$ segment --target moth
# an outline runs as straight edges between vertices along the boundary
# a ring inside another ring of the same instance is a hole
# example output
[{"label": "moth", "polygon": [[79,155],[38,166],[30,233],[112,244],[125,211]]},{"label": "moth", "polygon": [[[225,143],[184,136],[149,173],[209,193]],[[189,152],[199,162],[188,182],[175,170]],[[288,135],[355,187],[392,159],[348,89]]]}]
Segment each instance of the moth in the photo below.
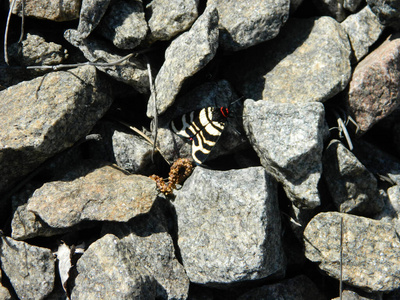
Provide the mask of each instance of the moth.
[{"label": "moth", "polygon": [[202,164],[206,159],[220,137],[224,129],[229,113],[228,107],[207,107],[202,109],[193,111],[171,121],[170,126],[171,130],[178,135],[184,138],[189,138],[192,142],[192,156],[196,164]]}]

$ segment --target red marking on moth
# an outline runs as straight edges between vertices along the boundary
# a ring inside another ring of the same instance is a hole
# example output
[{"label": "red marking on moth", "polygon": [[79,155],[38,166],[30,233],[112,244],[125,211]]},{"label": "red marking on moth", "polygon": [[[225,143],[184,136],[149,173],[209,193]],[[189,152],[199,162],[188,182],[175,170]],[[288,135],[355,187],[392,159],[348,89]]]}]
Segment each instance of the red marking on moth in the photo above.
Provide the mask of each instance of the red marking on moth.
[{"label": "red marking on moth", "polygon": [[220,109],[221,114],[226,118],[228,117],[229,113],[228,108],[222,107]]}]

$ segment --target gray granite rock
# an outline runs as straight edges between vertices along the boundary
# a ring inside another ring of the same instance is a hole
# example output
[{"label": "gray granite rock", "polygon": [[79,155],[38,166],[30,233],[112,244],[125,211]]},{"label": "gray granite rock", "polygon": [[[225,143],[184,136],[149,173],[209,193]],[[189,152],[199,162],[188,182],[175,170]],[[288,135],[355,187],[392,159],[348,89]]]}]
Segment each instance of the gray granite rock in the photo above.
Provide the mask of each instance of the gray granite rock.
[{"label": "gray granite rock", "polygon": [[336,206],[340,212],[347,213],[358,214],[368,216],[379,213],[382,209],[384,204],[379,196],[377,182],[376,178],[366,169],[353,153],[337,140],[332,140],[326,149],[323,156],[323,163],[324,177],[331,195]]},{"label": "gray granite rock", "polygon": [[120,239],[110,233],[92,244],[79,260],[77,264],[78,275],[76,279],[76,284],[72,292],[72,299],[154,299],[158,297],[162,299],[186,299],[188,295],[189,282],[182,267],[175,258],[172,239],[165,233],[159,233],[144,237],[140,237],[132,234]]},{"label": "gray granite rock", "polygon": [[[25,1],[24,11],[24,15],[26,16],[60,22],[73,20],[78,19],[81,4],[81,0],[68,0],[60,2],[61,1],[47,1],[45,6],[41,0],[31,0],[29,1]],[[14,6],[12,13],[15,14],[22,15],[22,0],[17,0]],[[9,0],[10,5],[13,0]]]},{"label": "gray granite rock", "polygon": [[9,279],[17,295],[21,299],[43,299],[53,290],[55,278],[55,266],[53,254],[49,249],[30,245],[24,242],[14,240],[11,238],[5,236],[1,236],[0,241],[0,260],[2,269]]},{"label": "gray granite rock", "polygon": [[131,86],[140,93],[147,93],[149,90],[149,79],[146,65],[143,59],[135,57],[131,57],[130,59],[118,64],[111,64],[120,60],[124,57],[116,54],[105,43],[89,38],[82,40],[78,31],[70,29],[64,32],[64,38],[69,42],[76,47],[78,47],[88,61],[95,63],[110,63],[110,65],[104,66],[96,66],[96,68],[117,80],[127,84]]},{"label": "gray granite rock", "polygon": [[79,18],[79,22],[77,30],[81,39],[87,38],[93,30],[97,27],[105,13],[111,1],[112,0],[82,0],[82,4]]},{"label": "gray granite rock", "polygon": [[343,3],[343,7],[348,11],[354,13],[358,10],[363,2],[362,0],[344,0]]},{"label": "gray granite rock", "polygon": [[139,45],[144,39],[147,33],[147,24],[145,18],[142,1],[140,0],[132,1],[118,0],[113,2],[104,16],[100,24],[99,33],[113,43],[117,47],[121,49],[132,49]]},{"label": "gray granite rock", "polygon": [[27,33],[26,38],[20,43],[16,43],[10,46],[9,53],[12,58],[16,60],[19,64],[24,66],[43,65],[53,65],[60,64],[68,57],[67,50],[60,45],[52,42],[47,42],[42,36],[34,34]]},{"label": "gray granite rock", "polygon": [[391,206],[396,213],[397,220],[398,218],[399,220],[400,212],[400,187],[398,184],[387,189],[387,194],[390,201]]},{"label": "gray granite rock", "polygon": [[269,277],[282,277],[285,272],[285,258],[282,250],[281,237],[280,216],[278,208],[276,185],[275,181],[260,167],[226,171],[217,171],[196,167],[193,173],[185,182],[181,190],[177,191],[175,200],[173,204],[176,210],[178,230],[178,244],[186,272],[191,282],[212,286],[220,286],[248,280],[254,280]]},{"label": "gray granite rock", "polygon": [[366,0],[367,4],[370,6],[372,11],[376,14],[380,21],[384,25],[392,26],[398,30],[400,27],[400,23],[399,19],[400,15],[400,3],[395,0]]},{"label": "gray granite rock", "polygon": [[345,101],[348,113],[353,116],[359,127],[358,135],[361,135],[368,131],[373,125],[394,111],[400,104],[400,65],[397,63],[400,58],[400,34],[391,36],[375,50],[363,59],[356,67],[353,73],[349,86],[349,91]]},{"label": "gray granite rock", "polygon": [[177,0],[173,1],[165,0],[153,0],[145,7],[146,14],[150,16],[148,21],[149,33],[148,39],[151,41],[164,40],[169,40],[178,34],[186,30],[191,26],[198,16],[198,0]]},{"label": "gray granite rock", "polygon": [[360,61],[364,56],[368,54],[370,48],[378,39],[384,30],[384,26],[379,23],[378,19],[368,6],[366,6],[357,13],[351,15],[346,18],[341,24],[344,29],[348,34],[353,51],[356,62]]},{"label": "gray granite rock", "polygon": [[71,146],[81,138],[85,136],[111,105],[111,99],[109,95],[108,85],[97,76],[95,68],[87,66],[71,70],[67,72],[62,71],[51,73],[27,82],[23,82],[0,92],[3,108],[0,113],[0,121],[2,128],[0,135],[0,176],[2,180],[0,184],[0,190],[4,191],[17,179],[27,174],[47,159],[59,152]]},{"label": "gray granite rock", "polygon": [[249,99],[244,102],[243,117],[243,125],[252,146],[260,158],[262,164],[277,180],[283,184],[286,194],[296,206],[306,208],[314,208],[320,204],[320,199],[317,187],[322,170],[322,159],[323,141],[329,132],[324,119],[325,114],[323,105],[317,102],[304,104],[274,103],[267,101],[254,101]]},{"label": "gray granite rock", "polygon": [[[347,300],[377,300],[380,298],[380,294],[376,295],[372,293],[371,292],[370,296],[365,297],[360,295],[360,293],[355,293],[357,292],[349,290],[345,289],[347,290],[343,290],[342,295],[342,299]],[[332,300],[340,300],[340,297],[335,297],[337,298],[333,298]]]},{"label": "gray granite rock", "polygon": [[283,280],[277,283],[263,286],[252,290],[244,294],[237,298],[239,300],[259,300],[280,299],[303,300],[307,300],[311,299],[316,300],[321,300],[326,298],[323,295],[318,289],[316,285],[305,275],[301,275],[285,280]]},{"label": "gray granite rock", "polygon": [[343,283],[358,287],[364,290],[372,290],[376,292],[388,292],[400,288],[400,281],[399,277],[400,269],[400,244],[397,231],[392,223],[383,222],[357,216],[334,212],[328,212],[316,215],[309,223],[304,231],[305,251],[306,257],[310,260],[319,264],[319,268],[326,272],[331,276],[339,280],[340,276],[340,265],[341,218],[343,221],[343,240],[342,244],[343,252],[343,271],[342,275]]},{"label": "gray granite rock", "polygon": [[[165,60],[155,79],[155,89],[157,92],[157,113],[162,114],[172,105],[184,82],[187,79],[205,66],[214,56],[217,50],[219,33],[218,28],[218,14],[215,6],[209,6],[193,25],[190,30],[182,34],[172,42],[165,52]],[[154,116],[154,94],[149,101],[147,113],[149,117]]]},{"label": "gray granite rock", "polygon": [[241,0],[233,1],[213,0],[208,2],[207,5],[214,5],[218,8],[220,32],[220,44],[223,49],[230,51],[236,51],[245,49],[249,47],[271,39],[277,36],[282,26],[288,18],[290,0],[269,0],[247,1]]},{"label": "gray granite rock", "polygon": [[347,35],[339,23],[329,17],[321,17],[314,19],[290,19],[276,38],[246,51],[228,61],[226,68],[225,75],[246,98],[255,99],[262,99],[277,102],[323,102],[332,97],[344,89],[350,80],[351,72],[350,60],[351,50]]},{"label": "gray granite rock", "polygon": [[[209,160],[225,154],[231,153],[241,147],[245,143],[244,136],[240,134],[240,129],[237,121],[241,118],[239,111],[236,111],[229,105],[239,99],[232,86],[225,80],[220,81],[206,83],[190,91],[177,99],[175,104],[163,115],[159,119],[159,127],[158,131],[157,144],[162,153],[164,158],[171,162],[175,161],[178,158],[185,158],[192,159],[191,150],[191,142],[174,134],[169,128],[169,124],[171,120],[191,111],[210,106],[222,107],[230,107],[232,118],[229,118],[222,134],[219,140],[209,155]],[[240,104],[238,100],[237,104]]]},{"label": "gray granite rock", "polygon": [[85,164],[71,172],[67,173],[63,180],[45,183],[41,188],[37,189],[29,200],[27,209],[33,212],[51,227],[60,228],[70,227],[84,220],[103,220],[124,222],[138,215],[146,213],[150,210],[157,197],[158,192],[154,181],[147,177],[140,175],[129,175],[115,166],[110,164],[93,162]]}]

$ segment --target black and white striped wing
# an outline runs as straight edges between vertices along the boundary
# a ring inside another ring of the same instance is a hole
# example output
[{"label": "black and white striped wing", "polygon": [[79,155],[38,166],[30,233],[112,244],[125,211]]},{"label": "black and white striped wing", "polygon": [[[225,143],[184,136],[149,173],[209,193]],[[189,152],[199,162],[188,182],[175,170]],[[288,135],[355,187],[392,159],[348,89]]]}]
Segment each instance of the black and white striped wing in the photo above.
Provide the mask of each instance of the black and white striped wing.
[{"label": "black and white striped wing", "polygon": [[223,108],[212,107],[208,107],[184,115],[181,117],[172,121],[170,125],[172,130],[181,137],[192,139],[192,157],[197,164],[203,163],[218,140],[225,126],[226,116],[221,113]]}]

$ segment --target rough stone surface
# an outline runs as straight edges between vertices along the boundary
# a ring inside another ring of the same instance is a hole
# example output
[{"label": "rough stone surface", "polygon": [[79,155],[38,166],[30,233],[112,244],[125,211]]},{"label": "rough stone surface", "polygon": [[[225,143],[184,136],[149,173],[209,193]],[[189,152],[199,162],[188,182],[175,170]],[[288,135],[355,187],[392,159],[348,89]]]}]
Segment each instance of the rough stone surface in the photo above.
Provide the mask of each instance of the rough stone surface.
[{"label": "rough stone surface", "polygon": [[92,31],[97,27],[105,13],[111,1],[112,0],[82,0],[82,6],[80,11],[79,22],[77,30],[81,39],[87,38]]},{"label": "rough stone surface", "polygon": [[206,83],[178,98],[175,104],[159,119],[158,142],[158,147],[160,148],[164,158],[172,162],[179,158],[185,158],[192,159],[191,150],[191,142],[172,133],[169,126],[171,120],[184,114],[195,110],[210,106],[222,107],[229,107],[230,113],[233,117],[229,118],[222,134],[219,140],[209,155],[208,159],[212,159],[224,154],[231,153],[242,146],[244,143],[244,135],[240,135],[240,129],[237,120],[240,115],[240,111],[232,107],[231,103],[239,99],[229,82],[222,80],[221,81]]},{"label": "rough stone surface", "polygon": [[300,207],[313,208],[320,204],[320,199],[317,187],[322,170],[322,154],[323,140],[328,130],[324,120],[324,109],[321,103],[296,104],[284,103],[273,103],[266,101],[256,101],[248,99],[244,102],[243,117],[243,125],[252,146],[260,158],[262,164],[279,182],[283,183],[286,193],[296,206]]},{"label": "rough stone surface", "polygon": [[10,187],[10,183],[31,171],[48,158],[73,145],[76,141],[85,136],[111,105],[111,100],[108,94],[108,86],[101,82],[97,75],[94,67],[81,67],[67,72],[62,71],[51,73],[28,82],[24,82],[0,92],[3,108],[0,113],[0,121],[2,128],[0,135],[0,176],[2,180],[0,184],[0,191]]},{"label": "rough stone surface", "polygon": [[[376,300],[380,299],[377,297],[380,297],[373,294],[372,294],[368,297],[364,297],[357,293],[353,291],[349,290],[343,290],[342,295],[342,299],[349,300]],[[333,298],[332,300],[340,300],[340,297],[335,297],[337,298]]]},{"label": "rough stone surface", "polygon": [[101,26],[99,33],[108,39],[112,41],[115,46],[122,49],[132,49],[139,45],[146,36],[147,30],[147,25],[144,14],[142,1],[133,1],[117,0],[119,1],[114,1],[102,19]]},{"label": "rough stone surface", "polygon": [[236,51],[245,49],[249,47],[271,39],[277,36],[282,26],[287,20],[289,13],[289,7],[290,1],[286,0],[269,0],[247,1],[241,0],[233,1],[214,0],[208,1],[207,5],[214,5],[217,7],[219,16],[219,25],[221,30],[220,39],[220,44],[223,49],[230,51]]},{"label": "rough stone surface", "polygon": [[173,1],[165,0],[153,0],[150,4],[146,6],[146,14],[151,16],[148,22],[148,24],[150,31],[148,38],[152,41],[161,40],[169,40],[177,34],[186,30],[191,26],[198,16],[197,6],[198,2],[197,0],[177,0]]},{"label": "rough stone surface", "polygon": [[274,284],[266,285],[259,288],[256,288],[238,297],[238,300],[252,300],[256,299],[258,300],[281,299],[304,300],[314,299],[317,300],[321,299],[325,299],[324,297],[315,285],[309,278],[304,275],[300,275],[290,279],[281,281],[281,282]]},{"label": "rough stone surface", "polygon": [[114,235],[108,234],[91,245],[78,262],[77,269],[79,274],[76,279],[76,284],[72,294],[72,299],[130,299],[134,298],[147,299],[153,299],[157,297],[161,299],[186,299],[189,286],[189,282],[182,267],[175,258],[172,240],[167,233],[159,233],[144,237],[140,237],[132,234],[120,240]]},{"label": "rough stone surface", "polygon": [[[157,92],[157,113],[160,114],[164,113],[168,107],[172,105],[184,82],[188,78],[204,67],[214,56],[217,50],[219,33],[218,28],[218,14],[215,6],[209,6],[204,12],[196,21],[188,32],[183,33],[170,44],[165,53],[165,60],[155,80],[155,88]],[[147,113],[148,116],[154,116],[154,99],[150,97]]]},{"label": "rough stone surface", "polygon": [[[24,11],[24,15],[26,16],[55,21],[60,22],[74,20],[78,18],[81,4],[81,0],[52,1],[48,1],[44,2],[41,0],[30,0],[25,2]],[[15,14],[22,15],[22,0],[17,0],[14,6],[12,13]],[[10,4],[11,4],[13,0],[9,0]]]},{"label": "rough stone surface", "polygon": [[2,236],[0,242],[0,260],[2,269],[9,279],[17,295],[21,299],[43,299],[53,290],[55,278],[55,267],[53,254],[49,249],[33,246],[21,241],[17,241],[5,236]]},{"label": "rough stone surface", "polygon": [[377,40],[383,32],[384,26],[379,23],[378,19],[368,6],[367,6],[355,14],[351,15],[344,20],[341,24],[344,29],[347,33],[349,37],[351,45],[353,49],[354,55],[357,62],[361,60],[364,56],[368,54],[370,48]]},{"label": "rough stone surface", "polygon": [[350,82],[348,96],[346,99],[346,104],[349,114],[352,115],[359,126],[359,130],[358,134],[361,135],[370,129],[373,125],[396,109],[400,103],[400,35],[393,35],[375,50],[363,59],[356,67],[354,71]]},{"label": "rough stone surface", "polygon": [[341,219],[343,219],[343,240],[342,244],[343,250],[343,271],[342,275],[343,283],[358,287],[365,290],[370,290],[384,292],[391,291],[400,287],[400,281],[399,277],[400,269],[400,244],[398,235],[392,223],[382,222],[362,217],[334,212],[328,212],[319,214],[312,219],[305,229],[304,233],[305,249],[306,257],[312,261],[319,263],[319,267],[333,277],[339,280],[340,276],[340,263]]},{"label": "rough stone surface", "polygon": [[260,167],[226,171],[215,171],[197,167],[176,195],[174,206],[176,210],[178,229],[178,244],[186,272],[191,282],[209,285],[220,285],[254,279],[259,279],[271,276],[282,276],[285,265],[285,261],[281,247],[280,230],[280,218],[277,205],[276,182]]},{"label": "rough stone surface", "polygon": [[378,191],[377,180],[361,163],[353,153],[344,146],[338,140],[334,140],[329,144],[324,153],[323,162],[324,177],[331,195],[336,206],[340,212],[365,215],[370,215],[378,213],[382,210],[383,206],[382,200],[379,196]]},{"label": "rough stone surface", "polygon": [[362,0],[344,0],[343,3],[343,7],[347,10],[353,13],[356,13],[357,10],[360,6],[362,2],[363,4]]},{"label": "rough stone surface", "polygon": [[400,15],[400,3],[395,0],[367,0],[368,5],[370,6],[372,11],[376,14],[382,24],[395,27],[396,29],[400,28],[400,23],[399,19]]},{"label": "rough stone surface", "polygon": [[42,37],[38,35],[27,33],[27,35],[20,45],[17,43],[13,44],[10,48],[10,54],[19,64],[24,66],[43,65],[54,65],[62,63],[67,56],[67,52],[63,48],[61,45],[52,42],[48,42]]},{"label": "rough stone surface", "polygon": [[246,98],[258,100],[262,99],[277,102],[306,102],[325,101],[341,91],[347,86],[351,76],[351,68],[350,64],[351,48],[346,33],[339,23],[329,17],[321,17],[316,19],[290,19],[275,39],[234,57],[227,68],[226,75]]},{"label": "rough stone surface", "polygon": [[[94,164],[83,165],[81,168],[67,174],[62,181],[49,182],[34,192],[28,203],[27,209],[33,212],[49,225],[56,228],[70,227],[82,221],[87,220],[127,221],[137,215],[145,213],[149,211],[157,197],[158,192],[156,189],[155,182],[149,178],[141,175],[128,175],[117,167],[112,165],[94,163]],[[97,165],[96,169],[93,167]]]},{"label": "rough stone surface", "polygon": [[89,39],[81,40],[80,33],[75,30],[67,30],[64,34],[65,39],[73,45],[81,50],[86,59],[94,63],[110,63],[111,65],[104,66],[98,65],[96,68],[114,78],[131,86],[139,92],[141,93],[145,93],[149,91],[149,79],[146,65],[142,59],[131,57],[130,59],[115,65],[111,64],[121,60],[124,57],[114,53],[106,44],[100,41]]},{"label": "rough stone surface", "polygon": [[[6,287],[2,286],[1,282],[0,285],[0,299],[5,300],[9,300],[13,299],[11,298],[11,294],[10,293]],[[0,273],[0,282],[2,275],[0,271]]]}]

